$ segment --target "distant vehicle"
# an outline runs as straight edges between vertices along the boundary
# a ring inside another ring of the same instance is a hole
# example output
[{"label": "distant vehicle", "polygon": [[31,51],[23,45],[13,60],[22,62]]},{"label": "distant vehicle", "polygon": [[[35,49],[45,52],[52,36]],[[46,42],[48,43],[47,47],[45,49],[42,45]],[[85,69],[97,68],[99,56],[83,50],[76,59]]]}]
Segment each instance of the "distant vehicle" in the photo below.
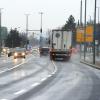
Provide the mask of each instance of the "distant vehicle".
[{"label": "distant vehicle", "polygon": [[26,56],[26,49],[24,48],[15,48],[14,51],[13,55],[14,59],[19,58],[25,58]]},{"label": "distant vehicle", "polygon": [[40,49],[37,47],[33,47],[32,49],[33,53],[34,51],[38,51]]},{"label": "distant vehicle", "polygon": [[14,49],[13,48],[9,48],[8,57],[12,56],[14,52]]},{"label": "distant vehicle", "polygon": [[49,47],[41,47],[39,48],[40,56],[43,55],[48,55],[49,53]]},{"label": "distant vehicle", "polygon": [[8,54],[9,52],[9,48],[7,47],[3,47],[2,50],[2,54]]},{"label": "distant vehicle", "polygon": [[71,56],[71,50],[72,46],[71,48],[72,44],[72,32],[71,31],[57,30],[52,30],[52,34],[50,38],[50,59],[53,60],[57,59],[57,58],[65,60],[69,60]]}]

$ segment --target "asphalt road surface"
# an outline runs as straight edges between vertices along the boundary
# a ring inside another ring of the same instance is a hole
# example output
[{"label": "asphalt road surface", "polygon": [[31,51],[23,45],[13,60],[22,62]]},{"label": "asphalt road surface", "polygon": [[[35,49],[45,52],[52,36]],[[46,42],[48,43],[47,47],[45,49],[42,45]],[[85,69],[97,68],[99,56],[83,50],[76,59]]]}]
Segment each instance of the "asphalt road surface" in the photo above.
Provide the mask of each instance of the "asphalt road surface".
[{"label": "asphalt road surface", "polygon": [[[88,66],[81,63],[80,64],[80,59],[78,55],[77,54],[73,54],[71,60],[69,61],[54,61],[54,63],[53,63],[50,61],[48,56],[42,56],[40,57],[36,55],[35,56],[33,55],[28,56],[27,59],[23,60],[24,59],[13,62],[11,58],[9,59],[4,60],[0,59],[1,63],[0,61],[0,100],[100,100],[100,71],[91,67]],[[50,76],[53,71],[55,70],[54,67],[55,65],[57,69],[55,73],[51,76]]]}]

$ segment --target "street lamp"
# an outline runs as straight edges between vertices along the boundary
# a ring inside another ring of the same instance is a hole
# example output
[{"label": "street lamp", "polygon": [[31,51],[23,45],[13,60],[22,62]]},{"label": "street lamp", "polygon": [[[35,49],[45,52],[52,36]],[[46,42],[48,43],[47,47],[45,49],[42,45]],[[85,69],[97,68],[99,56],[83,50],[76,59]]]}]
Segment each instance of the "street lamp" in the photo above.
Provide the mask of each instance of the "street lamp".
[{"label": "street lamp", "polygon": [[41,26],[40,31],[42,35],[42,18],[43,12],[39,12],[39,13],[41,16]]},{"label": "street lamp", "polygon": [[[80,27],[78,28],[82,28],[82,0],[81,0],[80,7]],[[81,44],[82,46],[82,40],[80,40],[80,58],[81,58],[81,54],[82,50],[81,49],[82,49]],[[79,24],[79,21],[78,22]]]},{"label": "street lamp", "polygon": [[99,23],[99,9],[100,7],[95,7],[98,8],[98,25]]},{"label": "street lamp", "polygon": [[87,6],[87,0],[85,0],[85,11],[84,22],[85,26],[84,24],[84,60],[85,62],[86,52],[86,12],[87,8],[86,10]]},{"label": "street lamp", "polygon": [[2,28],[1,25],[1,14],[2,16],[1,10],[4,8],[0,8],[0,56],[1,56],[2,44],[2,39],[1,28]]},{"label": "street lamp", "polygon": [[[28,38],[28,18],[30,14],[25,14],[26,16],[26,38]],[[27,46],[28,42],[27,44],[28,41],[26,39],[26,48],[27,50]]]},{"label": "street lamp", "polygon": [[80,24],[82,27],[82,0],[81,0],[80,9]]},{"label": "street lamp", "polygon": [[39,13],[41,16],[41,24],[40,33],[41,31],[40,40],[40,48],[42,45],[42,18],[43,12],[39,12]]},{"label": "street lamp", "polygon": [[93,64],[95,64],[95,40],[96,28],[96,6],[97,0],[95,0],[95,4],[94,11],[94,28],[93,41]]}]

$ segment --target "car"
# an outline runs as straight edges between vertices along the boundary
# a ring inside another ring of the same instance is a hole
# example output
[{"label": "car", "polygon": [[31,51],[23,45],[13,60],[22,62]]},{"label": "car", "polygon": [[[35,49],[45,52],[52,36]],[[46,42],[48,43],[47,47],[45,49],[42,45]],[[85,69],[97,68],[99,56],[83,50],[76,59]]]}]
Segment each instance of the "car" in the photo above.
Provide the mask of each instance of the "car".
[{"label": "car", "polygon": [[33,53],[38,53],[39,51],[39,47],[33,47],[32,50]]},{"label": "car", "polygon": [[49,47],[41,47],[39,48],[40,56],[43,55],[48,55],[49,51]]},{"label": "car", "polygon": [[26,58],[26,49],[24,48],[15,48],[13,55],[14,59],[19,58]]},{"label": "car", "polygon": [[7,47],[3,47],[2,50],[2,54],[8,54],[9,52],[9,48]]},{"label": "car", "polygon": [[8,53],[8,57],[12,56],[14,52],[14,49],[12,48],[10,48]]}]

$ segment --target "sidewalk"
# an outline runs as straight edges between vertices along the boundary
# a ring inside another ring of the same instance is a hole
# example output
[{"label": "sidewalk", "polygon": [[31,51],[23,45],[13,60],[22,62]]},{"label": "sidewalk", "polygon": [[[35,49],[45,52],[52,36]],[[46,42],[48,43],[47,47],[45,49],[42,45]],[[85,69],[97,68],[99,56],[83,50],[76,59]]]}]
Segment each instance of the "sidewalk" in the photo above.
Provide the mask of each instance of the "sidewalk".
[{"label": "sidewalk", "polygon": [[83,59],[81,60],[80,61],[80,62],[90,66],[97,69],[100,69],[100,61],[95,61],[95,64],[93,64],[93,62],[88,60],[84,61]]}]

